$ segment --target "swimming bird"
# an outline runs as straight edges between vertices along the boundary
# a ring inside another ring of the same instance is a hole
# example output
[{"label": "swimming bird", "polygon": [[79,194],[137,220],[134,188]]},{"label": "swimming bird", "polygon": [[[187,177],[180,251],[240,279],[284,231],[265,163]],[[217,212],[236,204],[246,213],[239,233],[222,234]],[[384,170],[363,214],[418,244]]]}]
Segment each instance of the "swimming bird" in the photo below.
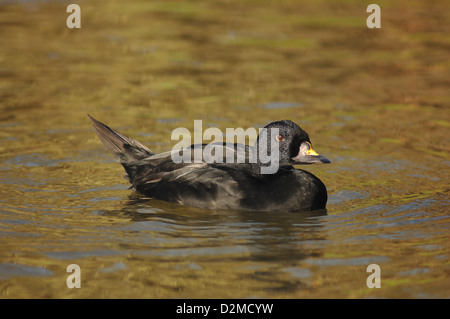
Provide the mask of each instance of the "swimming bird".
[{"label": "swimming bird", "polygon": [[[208,144],[191,145],[183,150],[174,150],[158,154],[153,153],[149,148],[139,142],[120,133],[88,115],[100,140],[122,165],[134,190],[144,195],[157,199],[189,206],[211,209],[269,211],[304,211],[325,209],[327,200],[327,189],[320,179],[305,170],[294,168],[293,165],[320,163],[331,163],[328,159],[314,151],[308,134],[296,124],[289,120],[278,121],[268,124],[260,134],[253,146],[238,144],[214,143],[215,151],[207,154],[199,161],[174,161],[174,154],[183,155],[185,159],[191,159],[195,149],[205,150]],[[267,156],[277,163],[276,171],[268,173],[263,173],[264,168],[268,169],[272,163],[262,160],[260,156],[252,156],[259,150],[265,150]],[[231,154],[234,159],[241,155],[245,159],[244,163],[233,161],[211,161],[211,156],[217,155],[220,150],[225,160],[225,154]],[[267,132],[263,137],[263,131]]]}]

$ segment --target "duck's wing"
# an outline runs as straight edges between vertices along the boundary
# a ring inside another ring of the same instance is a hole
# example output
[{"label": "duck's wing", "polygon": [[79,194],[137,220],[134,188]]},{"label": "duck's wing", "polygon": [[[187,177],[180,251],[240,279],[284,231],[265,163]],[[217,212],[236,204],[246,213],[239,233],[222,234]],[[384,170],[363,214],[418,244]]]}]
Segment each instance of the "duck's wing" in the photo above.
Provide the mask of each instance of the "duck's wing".
[{"label": "duck's wing", "polygon": [[[175,150],[149,156],[141,160],[127,163],[122,163],[127,173],[131,184],[136,187],[142,184],[169,178],[170,177],[178,178],[190,172],[208,167],[213,171],[218,169],[218,175],[223,174],[222,170],[233,170],[250,171],[245,161],[248,161],[248,146],[240,145],[228,145],[224,144],[217,144],[215,148],[216,152],[206,149],[211,146],[206,144],[200,145],[192,145],[185,149]],[[195,156],[195,148],[201,151],[199,156]]]},{"label": "duck's wing", "polygon": [[[159,165],[154,169],[150,171],[149,166],[141,166],[141,169],[147,169],[143,175],[136,175],[134,187],[137,191],[148,196],[162,200],[179,203],[184,205],[214,209],[219,208],[234,208],[244,195],[240,190],[239,183],[235,180],[234,175],[229,173],[229,171],[216,168],[206,163],[175,164],[167,162],[169,166]],[[137,165],[132,169],[139,169]],[[171,170],[166,170],[170,166]]]},{"label": "duck's wing", "polygon": [[[225,194],[229,196],[239,197],[238,185],[229,171],[234,170],[244,175],[246,164],[235,164],[242,162],[248,162],[249,154],[249,147],[241,144],[216,143],[199,145],[194,145],[182,150],[174,150],[158,154],[154,154],[151,150],[139,142],[122,134],[89,116],[100,139],[109,151],[118,159],[125,169],[128,178],[133,188],[144,194],[157,194],[156,198],[168,200],[172,198],[178,198],[178,202],[193,200],[199,196],[211,196],[211,205],[225,199],[217,199]],[[197,156],[195,150],[199,150],[200,156]],[[170,197],[164,198],[164,191]]]},{"label": "duck's wing", "polygon": [[[247,174],[244,169],[238,169],[238,167],[244,168],[247,164],[217,163],[208,163],[210,159],[205,151],[202,161],[195,162],[190,148],[179,151],[171,151],[151,156],[136,162],[123,164],[133,188],[140,193],[158,199],[190,206],[210,208],[236,208],[243,197],[242,189],[237,181]],[[186,156],[186,161],[178,163],[174,161],[173,156],[181,153]]]}]

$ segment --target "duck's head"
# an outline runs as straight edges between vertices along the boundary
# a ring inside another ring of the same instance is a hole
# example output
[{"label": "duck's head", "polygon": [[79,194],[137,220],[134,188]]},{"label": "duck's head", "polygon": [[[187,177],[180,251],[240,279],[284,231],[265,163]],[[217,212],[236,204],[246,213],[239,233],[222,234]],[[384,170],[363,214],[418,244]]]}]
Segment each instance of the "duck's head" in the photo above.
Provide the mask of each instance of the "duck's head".
[{"label": "duck's head", "polygon": [[328,159],[314,151],[308,134],[296,124],[289,120],[284,120],[282,121],[272,122],[265,127],[267,133],[264,138],[260,139],[261,133],[258,137],[257,143],[260,143],[264,140],[263,144],[267,145],[268,149],[268,154],[270,154],[270,149],[272,145],[278,148],[279,164],[280,167],[293,165],[321,163],[331,163]]}]

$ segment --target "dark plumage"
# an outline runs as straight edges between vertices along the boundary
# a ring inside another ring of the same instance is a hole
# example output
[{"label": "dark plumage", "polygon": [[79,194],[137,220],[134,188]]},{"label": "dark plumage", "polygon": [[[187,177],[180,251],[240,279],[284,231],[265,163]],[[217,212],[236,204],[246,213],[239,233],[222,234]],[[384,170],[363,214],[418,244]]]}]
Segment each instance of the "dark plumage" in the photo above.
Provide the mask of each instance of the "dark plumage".
[{"label": "dark plumage", "polygon": [[[266,139],[261,133],[253,147],[245,146],[239,144],[229,145],[223,143],[215,144],[217,148],[222,148],[224,159],[227,150],[233,152],[235,157],[239,154],[245,157],[246,163],[213,163],[205,157],[198,163],[175,163],[171,155],[174,151],[156,154],[140,143],[121,134],[89,116],[101,141],[111,151],[124,167],[132,187],[140,193],[158,199],[190,206],[212,209],[227,209],[273,211],[300,211],[321,209],[325,208],[327,200],[326,186],[315,176],[307,171],[293,168],[292,164],[329,163],[326,158],[316,153],[312,148],[308,134],[296,124],[288,120],[270,123],[265,129],[270,133],[274,128],[279,130],[275,138],[269,133]],[[256,162],[249,163],[252,151],[266,145],[269,151],[271,146],[278,148],[278,170],[273,174],[262,174],[260,169],[269,166],[258,158]],[[195,146],[205,149],[205,145],[192,145],[184,151],[192,150]]]}]

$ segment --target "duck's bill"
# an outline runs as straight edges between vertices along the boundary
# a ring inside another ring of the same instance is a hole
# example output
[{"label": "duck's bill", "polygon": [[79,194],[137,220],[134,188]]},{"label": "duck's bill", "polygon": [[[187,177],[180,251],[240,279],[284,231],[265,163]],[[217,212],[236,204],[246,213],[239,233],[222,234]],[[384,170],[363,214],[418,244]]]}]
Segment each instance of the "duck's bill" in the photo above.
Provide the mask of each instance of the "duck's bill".
[{"label": "duck's bill", "polygon": [[296,164],[313,164],[328,163],[332,163],[328,159],[314,151],[311,144],[308,142],[303,142],[300,147],[298,155],[292,158],[293,163]]}]

